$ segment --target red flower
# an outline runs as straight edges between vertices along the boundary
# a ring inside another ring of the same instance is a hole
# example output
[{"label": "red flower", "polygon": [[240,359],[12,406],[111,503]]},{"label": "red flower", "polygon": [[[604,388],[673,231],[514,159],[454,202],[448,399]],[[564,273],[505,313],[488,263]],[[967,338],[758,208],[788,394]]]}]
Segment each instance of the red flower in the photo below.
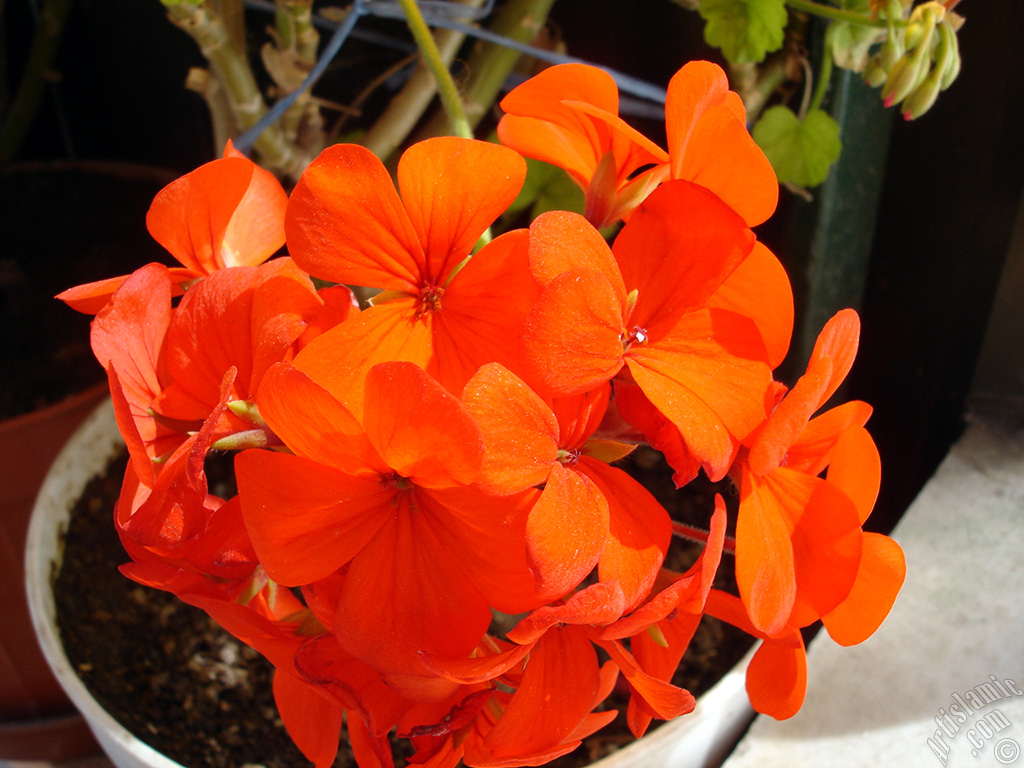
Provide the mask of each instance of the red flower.
[{"label": "red flower", "polygon": [[[284,217],[287,195],[274,176],[237,152],[229,140],[223,158],[212,161],[171,183],[157,194],[147,215],[149,233],[184,267],[170,269],[170,277],[178,292],[189,283],[227,267],[259,265],[274,254],[284,244]],[[128,276],[120,276],[72,288],[56,296],[74,309],[89,314],[96,314]]]},{"label": "red flower", "polygon": [[491,143],[440,137],[416,144],[403,155],[398,170],[399,197],[383,165],[371,152],[355,145],[340,145],[327,149],[304,173],[290,200],[286,221],[290,252],[300,266],[322,279],[386,289],[371,308],[312,342],[295,363],[359,415],[366,371],[375,364],[396,359],[415,363],[457,393],[480,365],[495,360],[511,366],[520,327],[537,293],[526,267],[526,233],[517,231],[500,237],[469,258],[482,234],[516,197],[525,175],[525,163],[516,153]]},{"label": "red flower", "polygon": [[513,614],[537,604],[523,546],[525,519],[524,496],[494,497],[471,487],[479,477],[482,441],[478,427],[462,405],[417,366],[399,362],[376,365],[367,376],[365,409],[360,425],[339,402],[302,373],[289,366],[278,366],[266,375],[257,399],[262,416],[295,455],[247,450],[235,460],[244,516],[260,561],[272,579],[287,586],[311,584],[330,577],[339,597],[331,628],[344,650],[386,672],[407,675],[427,675],[423,653],[454,659],[471,651],[489,624],[491,605]]},{"label": "red flower", "polygon": [[741,440],[764,418],[771,377],[761,336],[751,320],[731,311],[711,306],[707,302],[754,248],[754,236],[738,216],[708,191],[686,181],[665,183],[641,205],[609,250],[597,232],[573,214],[545,214],[531,226],[531,269],[546,286],[522,333],[523,362],[531,382],[538,381],[557,394],[573,394],[589,390],[610,379],[634,381],[654,406],[680,431],[689,453],[717,480],[726,474]]},{"label": "red flower", "polygon": [[518,378],[495,363],[482,368],[465,387],[464,402],[481,427],[485,445],[483,484],[498,492],[520,492],[534,486],[544,487],[529,513],[526,528],[527,556],[543,600],[562,597],[574,590],[596,565],[600,581],[615,581],[624,596],[626,610],[634,606],[645,597],[661,565],[671,534],[671,523],[664,509],[647,490],[623,471],[590,454],[607,455],[609,459],[622,458],[633,446],[590,440],[607,408],[609,390],[607,386],[582,396],[561,399],[553,404],[559,416]]},{"label": "red flower", "polygon": [[738,95],[729,90],[725,73],[715,64],[698,60],[685,65],[670,81],[666,102],[667,154],[618,117],[618,92],[612,77],[598,68],[580,64],[551,66],[509,93],[500,104],[506,114],[498,125],[499,140],[527,156],[564,168],[586,193],[586,216],[595,226],[604,227],[626,217],[660,183],[667,179],[689,180],[710,190],[733,208],[751,226],[764,222],[776,208],[779,187],[770,164],[746,131],[744,107]]},{"label": "red flower", "polygon": [[[811,415],[829,399],[847,375],[856,353],[860,321],[853,310],[844,310],[829,321],[819,336],[804,376],[780,401],[770,416],[747,440],[749,450],[738,462],[734,472],[739,484],[741,497],[736,536],[736,573],[741,596],[754,625],[765,634],[775,635],[785,626],[803,627],[834,611],[847,600],[856,581],[860,584],[854,599],[834,617],[837,632],[848,640],[869,635],[888,611],[902,581],[897,546],[864,534],[860,527],[870,512],[879,483],[879,464],[874,445],[862,426],[870,414],[870,407],[858,401],[839,406],[811,420]],[[839,465],[824,479],[817,476],[831,463],[838,445],[843,445]],[[875,597],[867,596],[868,583],[875,587]],[[863,620],[855,616],[858,611],[865,611]]]}]

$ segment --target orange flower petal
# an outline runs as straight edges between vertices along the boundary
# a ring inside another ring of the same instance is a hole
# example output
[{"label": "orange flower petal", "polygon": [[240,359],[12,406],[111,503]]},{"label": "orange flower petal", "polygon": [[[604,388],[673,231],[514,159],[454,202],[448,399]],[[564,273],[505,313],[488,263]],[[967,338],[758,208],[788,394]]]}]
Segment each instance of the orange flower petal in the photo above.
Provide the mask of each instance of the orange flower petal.
[{"label": "orange flower petal", "polygon": [[812,419],[789,450],[786,459],[786,466],[810,475],[818,475],[828,466],[836,442],[841,434],[851,426],[863,426],[869,418],[873,410],[871,406],[861,401],[851,401],[831,409]]},{"label": "orange flower petal", "polygon": [[425,256],[423,246],[386,169],[371,151],[356,145],[333,145],[325,150],[304,171],[289,200],[285,223],[289,252],[300,266],[314,276],[334,282],[418,293],[422,281]]},{"label": "orange flower petal", "polygon": [[613,249],[627,290],[638,290],[638,298],[628,323],[650,330],[655,323],[672,323],[687,312],[700,308],[748,255],[756,242],[753,234],[738,215],[714,195],[701,187],[686,181],[673,181],[662,184],[643,202],[617,237]]},{"label": "orange flower petal", "polygon": [[[224,252],[224,239],[236,211],[249,189],[256,167],[251,161],[237,156],[212,161],[171,183],[157,194],[147,214],[146,224],[150,234],[184,266],[201,274],[210,274],[229,265],[239,255],[232,251]],[[265,256],[267,257],[280,246],[279,241]]]},{"label": "orange flower petal", "polygon": [[429,365],[433,352],[432,312],[425,315],[420,322],[415,320],[417,299],[410,298],[391,301],[368,309],[317,337],[292,360],[295,365],[342,403],[362,423],[365,401],[365,386],[367,373],[376,364],[389,361],[407,361],[424,368]]},{"label": "orange flower petal", "polygon": [[618,90],[613,78],[598,68],[580,64],[566,64],[547,68],[514,89],[501,101],[500,107],[506,114],[498,125],[499,141],[524,155],[564,168],[585,188],[601,158],[609,148],[607,134],[579,111],[563,104],[563,100],[585,102],[615,116],[618,111]]},{"label": "orange flower petal", "polygon": [[436,522],[435,533],[447,552],[454,553],[464,574],[486,598],[490,606],[504,613],[516,614],[535,609],[542,601],[537,596],[534,578],[528,567],[525,538],[527,516],[539,493],[536,489],[509,496],[496,496],[484,493],[475,486],[441,489],[420,494],[422,509],[431,511]]},{"label": "orange flower petal", "polygon": [[562,274],[548,284],[523,328],[521,339],[523,365],[531,383],[536,381],[557,395],[573,395],[595,388],[615,375],[622,368],[622,306],[619,295],[602,274],[590,271],[573,270]]},{"label": "orange flower petal", "polygon": [[730,310],[750,317],[756,324],[766,348],[768,365],[773,370],[779,366],[788,352],[794,324],[794,302],[792,289],[787,273],[779,260],[761,242],[756,242],[750,254],[707,301],[707,306]]},{"label": "orange flower petal", "polygon": [[860,328],[859,316],[853,309],[843,309],[828,321],[819,334],[811,355],[812,360],[826,357],[832,361],[832,377],[826,390],[822,397],[820,405],[824,405],[845,379],[851,368],[858,349]]},{"label": "orange flower petal", "polygon": [[371,476],[385,473],[390,470],[373,448],[361,427],[339,401],[303,373],[288,363],[280,363],[272,368],[264,378],[257,400],[261,416],[275,433],[295,454],[353,475]]},{"label": "orange flower petal", "polygon": [[555,625],[585,625],[604,626],[610,624],[620,618],[625,608],[622,591],[617,582],[609,581],[592,584],[571,594],[562,604],[547,605],[539,608],[520,620],[518,624],[505,635],[510,641],[520,644],[528,644],[536,641]]},{"label": "orange flower petal", "polygon": [[859,426],[851,426],[842,433],[836,443],[832,454],[827,476],[828,481],[841,489],[853,502],[857,510],[859,524],[863,525],[872,511],[880,488],[881,472],[881,460],[876,446],[867,430]]},{"label": "orange flower petal", "polygon": [[332,631],[345,650],[383,672],[418,675],[430,674],[422,653],[448,659],[466,656],[476,646],[490,622],[491,612],[486,600],[467,577],[459,562],[461,552],[447,550],[437,529],[441,522],[436,515],[421,510],[414,495],[402,494],[386,516],[382,508],[377,515],[384,523],[348,566]]},{"label": "orange flower petal", "polygon": [[806,694],[807,672],[806,652],[799,631],[792,630],[783,636],[765,639],[755,653],[747,670],[746,687],[752,707],[757,711],[780,720],[792,717],[801,707]]},{"label": "orange flower petal", "polygon": [[596,652],[584,633],[572,627],[566,627],[563,631],[547,633],[531,652],[521,684],[499,720],[483,741],[495,757],[508,757],[539,752],[561,743],[572,734],[595,705],[595,698],[601,682]]},{"label": "orange flower petal", "polygon": [[905,557],[899,545],[889,537],[870,532],[863,534],[861,559],[854,583],[847,597],[834,609],[823,616],[822,621],[833,640],[844,646],[854,645],[864,641],[877,629],[888,614],[905,579],[906,569]]},{"label": "orange flower petal", "polygon": [[697,702],[690,692],[647,674],[637,663],[633,656],[624,649],[618,640],[601,644],[608,652],[613,662],[617,664],[643,709],[659,719],[668,720],[693,711]]},{"label": "orange flower petal", "polygon": [[461,392],[465,384],[482,365],[496,361],[513,370],[518,364],[518,336],[541,291],[527,269],[529,234],[523,229],[501,235],[476,253],[445,289],[440,309],[429,313],[433,342],[432,356],[426,368],[444,386],[454,393]]},{"label": "orange flower petal", "polygon": [[388,518],[383,514],[395,492],[376,477],[358,478],[302,457],[251,449],[236,456],[236,469],[245,521],[260,561],[270,578],[284,586],[298,586],[324,578],[349,561],[375,537]]},{"label": "orange flower petal", "polygon": [[438,488],[467,485],[479,478],[483,439],[473,419],[460,402],[418,366],[403,362],[390,362],[374,365],[367,377],[367,392],[363,425],[370,441],[390,468],[419,487]]},{"label": "orange flower petal", "polygon": [[[225,267],[240,266],[255,266],[269,259],[285,242],[284,220],[288,197],[281,184],[273,174],[253,163],[252,175],[247,190],[236,208],[223,237],[221,255]],[[229,140],[224,157],[245,157],[233,147]]]},{"label": "orange flower petal", "polygon": [[652,404],[679,430],[688,449],[700,459],[712,480],[720,479],[728,471],[737,449],[737,442],[763,421],[766,414],[766,399],[771,381],[770,370],[760,357],[764,349],[751,321],[733,313],[714,309],[690,313],[684,316],[666,336],[651,339],[648,344],[633,346],[625,356],[631,375]]},{"label": "orange flower petal", "polygon": [[778,182],[771,166],[746,129],[742,105],[728,90],[728,82],[723,69],[709,62],[695,61],[687,64],[674,75],[669,84],[666,105],[666,123],[672,178],[690,180],[712,191],[739,213],[749,225],[754,226],[768,219],[774,211],[778,200]]},{"label": "orange flower petal", "polygon": [[671,521],[667,512],[647,490],[622,470],[584,456],[579,459],[578,469],[594,482],[607,500],[609,512],[608,535],[598,566],[599,578],[603,581],[617,581],[624,595],[627,610],[635,607],[646,597],[660,569],[671,538]]},{"label": "orange flower petal", "polygon": [[756,432],[750,449],[749,464],[751,471],[760,475],[765,475],[778,468],[785,458],[789,449],[804,429],[813,413],[819,407],[833,372],[831,360],[827,356],[810,360],[806,372],[776,407],[767,420]]},{"label": "orange flower petal", "polygon": [[742,480],[741,500],[736,529],[736,578],[741,598],[753,624],[759,631],[769,635],[781,633],[792,611],[797,591],[796,574],[789,518],[781,508],[780,499],[765,484],[744,473]]},{"label": "orange flower petal", "polygon": [[578,214],[565,211],[551,211],[540,215],[531,224],[529,232],[529,245],[530,271],[541,285],[546,285],[563,273],[573,270],[586,270],[602,273],[621,300],[624,311],[626,294],[617,262],[603,236],[584,218]]},{"label": "orange flower petal", "polygon": [[862,534],[854,505],[846,495],[830,482],[780,468],[765,480],[791,518],[790,523],[797,593],[788,623],[795,627],[807,626],[819,619],[845,599],[853,585],[861,555]]},{"label": "orange flower petal", "polygon": [[605,546],[609,521],[608,504],[598,487],[585,475],[554,462],[543,491],[530,513],[526,529],[529,564],[537,580],[539,592],[544,599],[559,598],[574,589],[590,572],[596,564]]},{"label": "orange flower petal", "polygon": [[442,285],[446,282],[450,271],[469,254],[482,234],[515,199],[525,179],[526,163],[518,153],[496,144],[453,137],[438,137],[414,144],[400,158],[397,175],[403,202],[426,255],[426,261],[421,274],[425,281]]},{"label": "orange flower petal", "polygon": [[482,367],[467,384],[463,394],[463,404],[479,425],[485,446],[481,485],[494,493],[521,491],[544,482],[557,458],[558,448],[558,423],[550,409],[524,382],[502,366],[492,363]]},{"label": "orange flower petal", "polygon": [[344,713],[342,708],[317,692],[316,688],[297,676],[277,669],[273,681],[273,692],[278,711],[288,733],[307,759],[314,763],[315,768],[330,768],[337,754]]}]

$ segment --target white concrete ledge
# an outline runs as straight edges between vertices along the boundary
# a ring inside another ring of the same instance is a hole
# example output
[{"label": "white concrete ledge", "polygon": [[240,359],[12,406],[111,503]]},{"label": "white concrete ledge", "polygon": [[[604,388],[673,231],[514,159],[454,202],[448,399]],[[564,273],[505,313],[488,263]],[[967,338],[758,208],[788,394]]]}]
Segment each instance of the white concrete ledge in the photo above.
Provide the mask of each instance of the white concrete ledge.
[{"label": "white concrete ledge", "polygon": [[1024,590],[1024,431],[1012,431],[992,420],[974,420],[892,533],[907,554],[907,581],[889,617],[877,633],[859,647],[841,648],[822,632],[809,649],[809,691],[802,711],[786,722],[759,717],[724,768],[863,768],[877,766],[903,768],[983,768],[1024,764]]}]

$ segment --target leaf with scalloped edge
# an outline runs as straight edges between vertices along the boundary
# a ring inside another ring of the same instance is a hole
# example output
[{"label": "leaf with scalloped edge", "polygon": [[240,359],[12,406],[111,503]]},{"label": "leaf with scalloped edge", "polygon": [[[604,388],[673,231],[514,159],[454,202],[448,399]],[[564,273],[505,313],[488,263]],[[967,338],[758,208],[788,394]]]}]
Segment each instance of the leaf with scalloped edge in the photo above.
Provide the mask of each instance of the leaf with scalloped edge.
[{"label": "leaf with scalloped edge", "polygon": [[755,141],[765,153],[781,183],[787,183],[802,187],[814,187],[826,180],[831,167],[839,157],[842,145],[839,136],[839,124],[823,110],[812,110],[801,121],[792,110],[782,105],[769,108],[754,126],[752,134]]},{"label": "leaf with scalloped edge", "polygon": [[699,11],[705,22],[704,38],[708,44],[720,49],[728,61],[733,64],[762,62],[768,53],[779,49],[783,45],[784,31],[788,17],[784,0],[702,0]]}]

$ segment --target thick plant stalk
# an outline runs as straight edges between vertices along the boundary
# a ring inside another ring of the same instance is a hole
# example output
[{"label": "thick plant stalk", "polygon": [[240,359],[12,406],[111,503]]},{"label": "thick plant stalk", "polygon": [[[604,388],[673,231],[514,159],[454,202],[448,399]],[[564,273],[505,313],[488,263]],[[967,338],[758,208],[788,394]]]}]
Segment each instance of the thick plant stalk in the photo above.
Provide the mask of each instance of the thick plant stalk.
[{"label": "thick plant stalk", "polygon": [[[470,77],[463,90],[462,98],[465,112],[470,125],[475,128],[497,99],[503,85],[522,55],[519,51],[490,42],[479,42],[466,63]],[[489,31],[519,43],[528,44],[533,41],[545,24],[554,0],[511,0],[504,4]],[[443,133],[443,115],[438,114],[431,119],[423,130],[417,134],[418,139]]]},{"label": "thick plant stalk", "polygon": [[[428,107],[437,91],[437,84],[431,71],[422,60],[409,79],[360,142],[379,157],[387,159],[407,137]],[[450,65],[465,39],[465,34],[451,30],[437,30],[434,36],[441,58],[446,68]],[[464,0],[463,4],[469,7],[480,7],[482,0]]]},{"label": "thick plant stalk", "polygon": [[71,0],[48,0],[43,7],[39,27],[34,38],[22,80],[0,131],[0,165],[4,165],[14,157],[32,126],[47,85],[47,74],[55,59],[61,36],[71,5]]},{"label": "thick plant stalk", "polygon": [[[320,40],[320,36],[313,22],[312,6],[314,0],[276,0],[275,25],[276,46],[265,46],[263,58],[275,51],[284,57],[284,65],[294,72],[294,76],[276,84],[287,93],[298,88],[304,76],[310,72],[316,63]],[[322,148],[324,123],[319,109],[308,90],[302,93],[281,119],[283,130],[288,139],[304,149],[316,152]]]},{"label": "thick plant stalk", "polygon": [[[238,53],[219,17],[206,5],[193,6],[184,2],[167,8],[170,20],[188,33],[197,43],[215,75],[223,87],[237,124],[244,130],[254,125],[266,111],[266,106],[247,60]],[[257,140],[254,146],[265,167],[281,175],[297,177],[310,159],[304,153],[300,153],[286,141],[278,126],[270,126]]]}]

